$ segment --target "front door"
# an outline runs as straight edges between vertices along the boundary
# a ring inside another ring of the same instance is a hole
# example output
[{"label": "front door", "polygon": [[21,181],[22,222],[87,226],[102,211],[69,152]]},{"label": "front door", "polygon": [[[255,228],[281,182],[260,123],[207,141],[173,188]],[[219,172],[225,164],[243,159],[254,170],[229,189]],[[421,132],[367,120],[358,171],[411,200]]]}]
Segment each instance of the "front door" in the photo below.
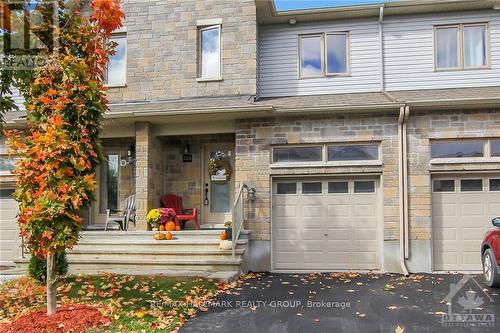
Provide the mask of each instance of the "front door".
[{"label": "front door", "polygon": [[221,224],[232,219],[232,209],[234,190],[234,144],[226,143],[228,144],[208,144],[204,145],[203,169],[203,179],[202,196],[203,210],[202,214],[203,223],[210,224]]}]

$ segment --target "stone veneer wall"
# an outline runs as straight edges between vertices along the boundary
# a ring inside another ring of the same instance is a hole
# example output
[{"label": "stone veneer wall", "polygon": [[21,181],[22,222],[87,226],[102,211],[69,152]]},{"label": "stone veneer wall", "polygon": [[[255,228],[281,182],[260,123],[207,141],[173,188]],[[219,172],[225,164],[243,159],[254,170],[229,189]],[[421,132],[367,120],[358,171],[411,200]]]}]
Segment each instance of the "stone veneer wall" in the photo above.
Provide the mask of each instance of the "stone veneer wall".
[{"label": "stone veneer wall", "polygon": [[[203,187],[202,178],[202,172],[203,144],[212,143],[234,143],[235,137],[232,133],[230,134],[198,135],[188,136],[168,137],[162,139],[162,154],[166,157],[165,160],[164,170],[165,178],[163,190],[163,194],[175,194],[183,197],[183,204],[185,208],[197,208],[201,218],[202,210],[202,191]],[[191,153],[193,158],[192,162],[183,162],[184,148],[186,144],[190,144]],[[186,223],[187,228],[193,228],[193,223]]]},{"label": "stone veneer wall", "polygon": [[500,137],[500,110],[479,110],[475,111],[435,111],[419,112],[411,115],[408,126],[409,164],[409,175],[410,183],[409,194],[410,224],[410,239],[415,240],[430,240],[432,229],[431,222],[432,217],[431,208],[431,172],[493,170],[500,171],[500,163],[472,163],[430,165],[430,139],[452,139]]},{"label": "stone veneer wall", "polygon": [[[236,135],[236,189],[242,182],[256,187],[257,192],[255,202],[251,203],[249,221],[246,227],[252,231],[251,236],[253,240],[270,240],[271,222],[271,210],[270,205],[271,187],[270,178],[272,174],[320,174],[381,173],[383,177],[383,192],[384,240],[390,240],[399,239],[398,168],[398,155],[397,114],[381,114],[377,115],[346,115],[284,118],[249,120],[238,121]],[[381,141],[383,166],[302,168],[284,169],[270,169],[271,145],[276,144],[322,143],[331,142],[352,142],[355,141]]]},{"label": "stone veneer wall", "polygon": [[[145,1],[141,0],[123,0],[123,7],[126,17],[124,23],[126,30],[128,47],[127,60],[127,87],[109,89],[108,94],[111,102],[184,98],[206,96],[256,95],[256,68],[257,30],[255,0],[212,0],[208,1],[192,0]],[[223,80],[210,82],[197,82],[197,20],[222,18],[222,74]]]}]

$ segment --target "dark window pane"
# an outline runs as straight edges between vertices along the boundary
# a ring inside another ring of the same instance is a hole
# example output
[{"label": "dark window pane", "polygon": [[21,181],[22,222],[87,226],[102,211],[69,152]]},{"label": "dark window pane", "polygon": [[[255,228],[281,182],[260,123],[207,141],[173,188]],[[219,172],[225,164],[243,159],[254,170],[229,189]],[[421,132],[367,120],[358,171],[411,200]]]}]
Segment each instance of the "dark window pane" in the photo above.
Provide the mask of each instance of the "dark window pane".
[{"label": "dark window pane", "polygon": [[318,161],[322,161],[322,147],[284,147],[278,148],[278,147],[273,150],[273,163],[282,162],[303,162]]},{"label": "dark window pane", "polygon": [[493,140],[495,141],[491,141],[491,156],[495,157],[499,157],[500,155],[500,140]]},{"label": "dark window pane", "polygon": [[328,185],[328,193],[348,193],[348,182],[329,182]]},{"label": "dark window pane", "polygon": [[455,188],[455,184],[454,180],[435,180],[433,183],[433,188],[434,192],[454,192]]},{"label": "dark window pane", "polygon": [[378,160],[378,145],[374,144],[375,145],[362,145],[340,146],[336,146],[338,145],[328,147],[328,161],[338,161],[361,160]]},{"label": "dark window pane", "polygon": [[354,192],[357,193],[368,193],[375,192],[375,182],[373,181],[355,181],[354,184]]},{"label": "dark window pane", "polygon": [[277,194],[296,194],[296,183],[278,183],[277,186]]},{"label": "dark window pane", "polygon": [[12,197],[14,190],[15,189],[0,189],[0,199],[8,199],[12,198]]},{"label": "dark window pane", "polygon": [[435,142],[431,143],[431,158],[451,158],[474,157],[483,157],[484,143],[483,141],[460,141],[455,142]]},{"label": "dark window pane", "polygon": [[490,191],[500,191],[500,179],[490,179],[489,182]]},{"label": "dark window pane", "polygon": [[462,192],[473,191],[482,191],[482,180],[480,179],[465,179],[461,180],[461,190]]},{"label": "dark window pane", "polygon": [[322,183],[320,182],[316,182],[312,183],[302,183],[302,193],[305,194],[321,194],[322,192]]}]

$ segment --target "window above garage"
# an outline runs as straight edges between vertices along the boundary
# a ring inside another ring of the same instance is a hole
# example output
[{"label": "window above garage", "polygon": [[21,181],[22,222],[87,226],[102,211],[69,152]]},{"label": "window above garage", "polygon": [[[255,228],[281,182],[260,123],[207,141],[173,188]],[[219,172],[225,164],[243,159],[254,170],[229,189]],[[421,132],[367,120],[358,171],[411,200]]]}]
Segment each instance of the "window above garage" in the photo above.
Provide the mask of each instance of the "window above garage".
[{"label": "window above garage", "polygon": [[355,143],[328,143],[313,145],[275,146],[272,150],[272,167],[300,167],[323,166],[382,165],[380,157],[380,142],[357,142]]},{"label": "window above garage", "polygon": [[431,164],[462,163],[473,163],[496,162],[500,162],[500,139],[463,139],[461,140],[432,140],[430,144]]}]

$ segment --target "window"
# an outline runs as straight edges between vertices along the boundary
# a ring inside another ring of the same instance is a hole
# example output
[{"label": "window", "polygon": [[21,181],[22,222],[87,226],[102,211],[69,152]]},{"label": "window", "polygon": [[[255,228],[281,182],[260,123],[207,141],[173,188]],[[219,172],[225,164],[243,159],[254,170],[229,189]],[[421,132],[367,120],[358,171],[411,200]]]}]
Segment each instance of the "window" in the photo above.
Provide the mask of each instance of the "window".
[{"label": "window", "polygon": [[299,36],[299,45],[300,52],[299,59],[299,76],[303,78],[312,77],[316,77],[328,75],[336,75],[349,73],[349,42],[348,33],[343,32],[339,33],[330,33]]},{"label": "window", "polygon": [[480,179],[462,179],[461,182],[461,191],[463,192],[480,191],[484,190],[482,188],[482,180]]},{"label": "window", "polygon": [[109,86],[120,86],[126,84],[126,70],[127,48],[127,39],[125,34],[117,34],[110,37],[110,41],[114,42],[117,44],[115,48],[115,55],[110,56],[107,69],[106,77],[106,81]]},{"label": "window", "polygon": [[14,170],[15,164],[15,159],[7,155],[0,155],[0,174],[10,174]]},{"label": "window", "polygon": [[433,191],[436,192],[454,192],[455,190],[455,184],[454,180],[434,180],[433,183]]},{"label": "window", "polygon": [[277,186],[277,194],[296,194],[297,190],[296,185],[296,183],[278,183]]},{"label": "window", "polygon": [[365,160],[378,160],[379,156],[379,149],[377,144],[372,144],[368,145],[336,145],[328,146],[328,161],[342,161]]},{"label": "window", "polygon": [[11,199],[14,192],[14,189],[0,189],[0,199]]},{"label": "window", "polygon": [[273,163],[286,162],[301,162],[322,161],[322,146],[316,146],[314,147],[277,147],[273,149]]},{"label": "window", "polygon": [[313,36],[302,36],[300,39],[300,77],[310,77],[319,76],[323,75],[323,64],[322,35],[315,35]]},{"label": "window", "polygon": [[328,193],[348,193],[348,182],[329,182],[328,185]]},{"label": "window", "polygon": [[500,157],[500,140],[492,140],[491,143],[491,156],[494,157]]},{"label": "window", "polygon": [[204,27],[198,29],[199,48],[198,71],[199,78],[206,79],[219,79],[221,76],[221,25],[216,25],[212,26]]},{"label": "window", "polygon": [[492,191],[500,191],[500,179],[490,179],[489,182],[489,190]]},{"label": "window", "polygon": [[354,192],[357,193],[371,193],[375,192],[375,182],[373,181],[355,181],[354,184]]},{"label": "window", "polygon": [[484,141],[450,141],[446,142],[431,142],[431,158],[461,158],[480,157],[484,157]]},{"label": "window", "polygon": [[306,183],[302,183],[302,193],[305,194],[321,194],[322,192],[322,183],[320,182],[310,182]]},{"label": "window", "polygon": [[326,50],[327,74],[343,74],[348,72],[348,38],[347,33],[339,33],[335,34],[326,34]]},{"label": "window", "polygon": [[488,66],[488,42],[487,38],[488,28],[488,24],[461,24],[457,25],[435,27],[435,65],[436,69],[456,69],[483,68]]}]

